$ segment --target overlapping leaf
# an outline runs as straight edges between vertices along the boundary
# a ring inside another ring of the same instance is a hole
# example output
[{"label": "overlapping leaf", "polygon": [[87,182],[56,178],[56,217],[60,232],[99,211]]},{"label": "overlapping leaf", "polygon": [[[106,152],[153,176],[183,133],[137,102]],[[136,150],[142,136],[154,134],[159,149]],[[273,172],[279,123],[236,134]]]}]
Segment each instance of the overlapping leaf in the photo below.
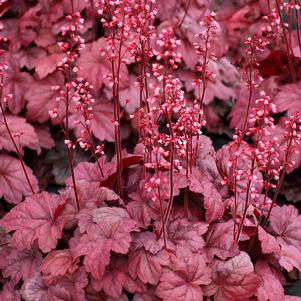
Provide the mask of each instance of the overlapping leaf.
[{"label": "overlapping leaf", "polygon": [[60,207],[64,205],[64,201],[59,196],[45,192],[42,192],[26,198],[26,200],[15,207],[0,220],[0,224],[9,232],[13,231],[12,242],[16,247],[20,248],[29,249],[37,242],[40,249],[45,253],[56,247],[58,239],[62,238],[62,232],[64,221],[59,214],[60,210]]}]

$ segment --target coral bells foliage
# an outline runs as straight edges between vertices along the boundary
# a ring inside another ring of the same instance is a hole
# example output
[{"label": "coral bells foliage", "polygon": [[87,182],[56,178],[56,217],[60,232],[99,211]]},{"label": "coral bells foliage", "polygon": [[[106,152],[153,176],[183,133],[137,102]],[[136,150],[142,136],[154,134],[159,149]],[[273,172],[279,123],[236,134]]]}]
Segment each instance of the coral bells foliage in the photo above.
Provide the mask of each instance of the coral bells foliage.
[{"label": "coral bells foliage", "polygon": [[301,216],[298,211],[300,198],[301,132],[301,13],[299,1],[232,1],[110,0],[90,1],[67,0],[53,1],[43,0],[31,1],[0,1],[0,279],[0,300],[29,301],[210,301],[278,301],[301,300],[300,296],[286,296],[286,287],[293,284],[301,268]]}]

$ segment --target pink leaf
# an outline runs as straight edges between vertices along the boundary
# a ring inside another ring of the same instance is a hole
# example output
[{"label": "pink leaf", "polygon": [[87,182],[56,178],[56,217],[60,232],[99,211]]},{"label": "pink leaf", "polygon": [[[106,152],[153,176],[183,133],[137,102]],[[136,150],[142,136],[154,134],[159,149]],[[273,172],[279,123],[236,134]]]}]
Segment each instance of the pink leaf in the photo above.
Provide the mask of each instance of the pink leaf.
[{"label": "pink leaf", "polygon": [[35,273],[37,274],[32,275],[32,277],[25,280],[22,286],[21,291],[22,296],[25,300],[30,301],[39,301],[43,300],[43,298],[47,293],[47,288],[43,282],[41,277],[39,273]]},{"label": "pink leaf", "polygon": [[281,257],[279,262],[281,266],[289,272],[296,268],[300,271],[301,269],[301,253],[300,249],[295,247],[296,246],[288,245],[282,245],[281,248]]},{"label": "pink leaf", "polygon": [[130,218],[126,210],[122,208],[114,207],[105,207],[101,208],[98,208],[92,211],[91,214],[94,223],[101,224],[99,223],[104,223],[104,226],[108,226],[110,227],[120,222],[125,220],[130,219]]},{"label": "pink leaf", "polygon": [[93,234],[95,235],[90,234],[90,235],[86,234],[82,235],[80,239],[79,244],[74,248],[73,253],[74,257],[84,256],[84,261],[83,261],[86,272],[90,272],[94,278],[98,279],[102,279],[105,269],[105,267],[109,264],[110,260],[110,244],[105,244],[102,239],[98,237],[97,233]]},{"label": "pink leaf", "polygon": [[301,248],[301,215],[299,215],[298,210],[293,206],[288,206],[286,205],[281,207],[276,207],[271,211],[270,222],[272,228],[276,233],[278,235],[277,240],[288,245],[296,246],[294,247]]},{"label": "pink leaf", "polygon": [[[134,238],[133,242],[131,246],[133,250],[137,250],[143,247],[144,249],[154,255],[156,254],[164,248],[164,241],[162,238],[158,238],[157,234],[154,232],[145,231],[138,233],[134,234]],[[166,242],[169,243],[169,241]]]},{"label": "pink leaf", "polygon": [[52,89],[53,86],[57,86],[62,87],[64,84],[64,79],[62,73],[58,71],[52,75],[50,75],[42,80],[34,82],[27,91],[25,95],[26,99],[28,99],[27,110],[27,118],[32,121],[42,123],[46,121],[50,118],[49,111],[55,108],[59,109],[58,110],[58,114],[59,118],[52,119],[52,122],[56,124],[64,117],[65,113],[65,105],[63,101],[57,102],[56,98],[60,96],[58,91]]},{"label": "pink leaf", "polygon": [[155,294],[154,290],[150,288],[147,292],[141,293],[136,293],[133,298],[133,301],[160,301],[158,297],[156,296],[155,295]]},{"label": "pink leaf", "polygon": [[[236,128],[242,129],[244,125],[245,115],[246,117],[247,111],[247,107],[249,96],[249,92],[247,88],[243,85],[242,85],[237,88],[237,98],[233,107],[229,115],[230,121],[230,127],[233,128],[238,127]],[[259,95],[253,93],[251,98],[250,100],[250,104],[252,108],[256,106],[255,102],[256,96],[258,97]]]},{"label": "pink leaf", "polygon": [[277,94],[274,99],[274,102],[276,106],[277,111],[280,112],[287,111],[288,115],[292,115],[297,112],[301,110],[301,100],[300,102],[301,94],[301,82],[299,81],[300,82],[289,84],[287,84],[280,87],[280,91]]},{"label": "pink leaf", "polygon": [[[87,208],[91,209],[106,206],[106,201],[113,201],[118,203],[121,202],[120,197],[110,189],[103,187],[99,187],[99,183],[95,182],[77,182],[77,193],[79,204],[80,209]],[[69,187],[61,193],[62,197],[66,200],[66,204],[62,213],[65,223],[65,228],[71,228],[78,223],[76,216],[78,214],[78,218],[86,214],[86,211],[89,216],[90,210],[81,210],[80,214],[78,212],[73,187]],[[79,227],[83,233],[82,224],[82,218],[81,222]],[[91,216],[88,220],[92,220]]]},{"label": "pink leaf", "polygon": [[194,192],[198,193],[202,193],[204,198],[204,205],[203,205],[206,210],[206,222],[209,223],[218,220],[222,217],[224,210],[224,205],[220,194],[214,184],[213,184],[204,177],[201,172],[197,171],[193,173],[190,179],[190,184],[189,189]]},{"label": "pink leaf", "polygon": [[[35,150],[39,151],[40,149],[39,140],[37,135],[33,126],[26,122],[26,119],[22,117],[16,116],[9,114],[5,114],[8,125],[10,131],[13,137],[16,144],[21,151],[25,147]],[[8,151],[16,151],[13,143],[5,126],[3,117],[1,114],[0,119],[0,149],[4,149]]]},{"label": "pink leaf", "polygon": [[[141,292],[145,291],[146,286],[142,282],[138,280],[134,280],[130,275],[128,271],[128,266],[127,261],[123,258],[114,257],[111,263],[107,268],[102,279],[94,281],[95,287],[97,291],[103,290],[108,296],[115,298],[119,298],[122,294],[123,289],[131,293],[137,292]],[[93,281],[92,284],[93,287]]]},{"label": "pink leaf", "polygon": [[11,279],[13,283],[17,284],[21,278],[22,279],[25,280],[35,273],[40,267],[42,260],[42,254],[35,247],[29,250],[19,250],[11,247],[7,247],[8,254],[0,259],[0,267],[2,271],[3,276]]},{"label": "pink leaf", "polygon": [[124,106],[125,111],[131,114],[137,110],[138,107],[139,109],[140,103],[140,88],[135,86],[135,82],[137,82],[137,77],[131,74],[130,76],[129,74],[129,85],[125,88],[121,90],[119,94],[120,96],[120,104],[123,108]]},{"label": "pink leaf", "polygon": [[200,222],[194,223],[190,222],[186,219],[177,219],[169,223],[168,230],[168,237],[172,242],[178,246],[186,247],[190,249],[190,251],[195,252],[202,252],[205,242],[203,236],[207,231],[208,225],[204,223]]},{"label": "pink leaf", "polygon": [[220,219],[223,215],[224,211],[224,207],[221,195],[220,194],[213,184],[209,183],[204,185],[205,186],[203,192],[202,192],[204,196],[204,207],[206,210],[206,222],[209,223]]},{"label": "pink leaf", "polygon": [[295,296],[287,296],[289,295],[285,296],[285,301],[301,301],[301,297]]},{"label": "pink leaf", "polygon": [[255,271],[258,276],[261,277],[261,283],[255,295],[257,296],[258,300],[259,301],[267,301],[271,300],[280,301],[284,301],[284,292],[282,284],[278,276],[275,272],[269,265],[269,264],[263,261],[257,261],[256,265],[255,266]]},{"label": "pink leaf", "polygon": [[35,47],[26,48],[26,50],[20,51],[18,54],[18,58],[20,65],[20,67],[25,67],[30,70],[34,69],[38,64],[41,59],[46,56],[46,52],[44,49],[37,47],[33,46]]},{"label": "pink leaf", "polygon": [[53,54],[46,56],[42,59],[39,62],[39,63],[35,69],[37,74],[38,74],[39,79],[43,79],[44,78],[48,75],[54,72],[57,68],[57,64],[64,56],[64,54],[58,53],[53,53]]},{"label": "pink leaf", "polygon": [[[75,177],[77,181],[84,182],[92,182],[101,183],[106,181],[109,177],[115,173],[116,173],[116,164],[112,162],[108,162],[107,163],[105,155],[99,159],[98,160],[99,165],[95,162],[96,163],[84,162],[80,162],[75,168]],[[66,181],[66,185],[72,186],[72,180],[70,176]],[[99,168],[100,165],[101,171]]]},{"label": "pink leaf", "polygon": [[172,1],[158,1],[158,18],[159,16],[160,20],[164,20],[172,18],[179,10],[180,12],[180,3],[175,0],[170,0]]},{"label": "pink leaf", "polygon": [[41,268],[41,272],[45,275],[44,279],[47,279],[47,283],[49,283],[53,280],[58,277],[62,277],[63,276],[68,272],[72,274],[76,271],[78,267],[79,259],[75,260],[74,260],[72,255],[68,249],[63,249],[65,250],[55,250],[50,252],[43,261]]},{"label": "pink leaf", "polygon": [[[91,272],[93,276],[98,279],[102,278],[106,266],[110,260],[110,252],[111,250],[117,253],[125,254],[128,252],[132,238],[130,232],[136,229],[136,224],[129,216],[125,209],[114,207],[102,207],[90,211],[90,223],[85,227],[86,234],[82,235],[78,244],[74,249],[74,257],[85,256],[84,263],[87,272]],[[78,217],[80,222],[83,217],[80,214]],[[84,223],[89,216],[86,215],[84,218]]]},{"label": "pink leaf", "polygon": [[47,294],[42,298],[42,301],[63,300],[66,301],[71,301],[70,291],[69,293],[65,288],[58,286],[51,286],[53,287],[49,287]]},{"label": "pink leaf", "polygon": [[[86,273],[85,272],[83,267],[80,267],[77,271],[71,274],[72,273],[68,273],[63,277],[58,279],[54,288],[63,288],[69,293],[70,297],[70,301],[86,301],[84,288],[88,285],[88,278]],[[50,299],[46,301],[51,301],[55,298],[51,299],[50,297]]]},{"label": "pink leaf", "polygon": [[[24,173],[22,169],[21,162],[15,158],[5,155],[0,155],[0,197],[4,197],[6,201],[16,204],[22,200],[24,196],[28,196],[32,194],[31,190],[27,181]],[[38,190],[37,180],[33,174],[31,169],[29,167],[25,166],[30,182],[33,186],[35,190]]]},{"label": "pink leaf", "polygon": [[160,278],[160,282],[156,290],[156,294],[165,301],[170,301],[179,300],[183,301],[202,300],[203,296],[203,292],[200,285],[210,284],[211,271],[206,264],[205,257],[200,254],[191,253],[188,249],[180,247],[176,250],[176,255],[171,257],[171,263],[169,267],[164,269],[161,277]]},{"label": "pink leaf", "polygon": [[7,52],[5,57],[0,58],[7,62],[9,67],[4,76],[3,95],[11,94],[13,95],[12,99],[8,101],[8,106],[10,110],[13,114],[17,114],[25,107],[26,101],[25,93],[32,84],[33,80],[29,74],[25,72],[20,72],[20,68],[18,62],[18,58],[14,57],[12,53]]},{"label": "pink leaf", "polygon": [[[86,79],[89,83],[93,85],[96,91],[97,91],[102,87],[103,83],[108,83],[108,80],[104,78],[111,73],[111,64],[106,55],[101,57],[100,48],[107,50],[107,46],[105,38],[101,38],[96,41],[86,46],[85,50],[83,50],[79,59],[78,60],[78,64],[79,70],[78,75]],[[127,86],[126,85],[128,78],[128,73],[127,68],[125,64],[121,64],[121,72],[120,76],[121,84],[120,89]]]},{"label": "pink leaf", "polygon": [[[37,37],[35,40],[35,44],[39,46],[49,50],[51,51],[53,49],[51,49],[56,42],[56,38],[54,34],[54,30],[51,29],[53,28],[39,28]],[[50,71],[49,73],[51,73]]]},{"label": "pink leaf", "polygon": [[205,180],[205,183],[209,181],[213,184],[222,196],[225,190],[225,189],[221,183],[222,179],[221,175],[217,161],[217,154],[214,149],[210,138],[204,135],[200,135],[199,140],[194,141],[196,147],[199,142],[198,151],[197,166],[202,177],[198,177],[199,181],[201,180]]},{"label": "pink leaf", "polygon": [[280,246],[275,237],[268,233],[261,227],[259,227],[258,230],[258,237],[261,242],[261,246],[263,254],[269,254],[273,253],[278,259],[280,256]]},{"label": "pink leaf", "polygon": [[[219,149],[217,153],[217,163],[218,167],[221,172],[222,176],[227,178],[227,184],[232,191],[235,186],[234,169],[241,170],[245,173],[248,173],[251,168],[252,164],[252,148],[247,143],[243,142],[238,146],[235,144],[228,144]],[[255,168],[254,175],[258,178],[251,181],[250,187],[254,189],[259,193],[262,191],[262,186],[261,182],[262,176],[258,168]],[[243,178],[242,180],[236,180],[236,188],[238,192],[245,192],[248,184],[248,180]]]},{"label": "pink leaf", "polygon": [[13,244],[18,247],[27,249],[31,248],[36,241],[37,241],[39,248],[45,253],[56,247],[58,238],[59,240],[62,236],[62,231],[64,222],[60,215],[58,218],[54,218],[57,208],[63,203],[59,196],[45,192],[43,192],[26,198],[25,201],[15,207],[3,217],[0,223],[7,231],[14,231],[12,239]]},{"label": "pink leaf", "polygon": [[212,225],[208,232],[206,242],[206,248],[209,256],[212,258],[216,256],[225,261],[228,257],[236,256],[235,255],[239,254],[239,250],[237,245],[233,241],[233,231],[234,225],[232,220],[228,220],[230,221]]},{"label": "pink leaf", "polygon": [[11,280],[10,282],[6,282],[3,286],[2,292],[0,292],[0,301],[21,301],[21,296],[19,291],[15,289],[14,284]]},{"label": "pink leaf", "polygon": [[252,263],[248,254],[242,251],[238,256],[232,258],[227,261],[223,262],[218,260],[214,262],[213,267],[213,272],[212,281],[214,282],[205,288],[205,293],[208,297],[214,295],[214,300],[217,301],[223,300],[224,301],[244,301],[249,299],[249,297],[253,296],[259,286],[260,286],[261,280],[254,272],[254,268]]},{"label": "pink leaf", "polygon": [[[180,53],[183,54],[182,57],[183,60],[187,67],[191,70],[195,70],[195,66],[197,65],[198,61],[198,57],[193,46],[193,44],[191,44],[187,38],[183,37],[181,41],[181,44],[178,48]],[[187,24],[188,26],[192,24]]]},{"label": "pink leaf", "polygon": [[[297,143],[294,143],[294,146],[290,148],[289,152],[287,151],[288,143],[285,132],[286,132],[286,127],[285,123],[288,119],[286,117],[282,117],[276,126],[267,128],[267,134],[261,139],[265,142],[270,141],[276,137],[278,139],[277,142],[279,145],[279,154],[278,163],[274,164],[273,168],[279,168],[281,164],[285,164],[286,160],[292,163],[289,165],[286,164],[286,172],[289,173],[300,166],[301,162],[301,156],[298,154],[301,150],[301,145]],[[287,152],[288,154],[287,159],[286,156]]]},{"label": "pink leaf", "polygon": [[162,273],[163,267],[169,264],[169,258],[168,253],[164,250],[160,251],[155,254],[153,254],[142,247],[135,251],[130,252],[129,257],[129,271],[131,276],[135,279],[138,277],[141,281],[145,283],[149,283],[156,286],[158,282]]},{"label": "pink leaf", "polygon": [[[93,107],[93,118],[91,121],[91,130],[94,136],[100,140],[106,140],[110,142],[114,142],[114,108],[112,102],[105,99],[97,99],[92,107]],[[83,117],[78,113],[76,113],[70,117],[70,125],[74,130],[77,137],[81,137],[81,130],[83,129],[81,125],[74,124],[74,121],[80,120],[80,121],[84,122]]]},{"label": "pink leaf", "polygon": [[88,285],[88,281],[87,276],[83,270],[84,269],[80,269],[72,274],[67,274],[51,286],[47,287],[43,281],[42,276],[38,273],[34,274],[31,278],[27,279],[22,286],[21,290],[22,296],[26,301],[52,301],[56,300],[73,301],[86,301],[85,294],[83,288]]},{"label": "pink leaf", "polygon": [[144,227],[148,227],[150,225],[152,217],[153,218],[159,218],[159,211],[156,210],[155,204],[151,203],[156,203],[146,199],[141,199],[141,195],[136,195],[139,200],[134,200],[128,203],[127,205],[127,209],[131,217],[140,225]]},{"label": "pink leaf", "polygon": [[35,131],[38,137],[40,147],[47,149],[52,149],[55,145],[55,143],[51,135],[48,127],[47,126],[43,126],[35,125]]}]

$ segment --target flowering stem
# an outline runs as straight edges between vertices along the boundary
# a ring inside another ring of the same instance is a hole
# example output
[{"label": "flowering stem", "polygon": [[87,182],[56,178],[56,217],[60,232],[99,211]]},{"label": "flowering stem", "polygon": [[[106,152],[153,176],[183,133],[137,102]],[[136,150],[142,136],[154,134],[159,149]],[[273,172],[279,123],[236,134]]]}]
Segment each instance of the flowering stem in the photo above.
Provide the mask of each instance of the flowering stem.
[{"label": "flowering stem", "polygon": [[279,0],[275,0],[276,5],[278,13],[280,20],[281,28],[282,26],[283,35],[285,42],[286,49],[288,60],[288,62],[290,73],[292,77],[293,82],[296,82],[296,73],[292,59],[291,49],[292,49],[289,44],[289,40],[287,36],[286,30],[282,14],[280,5]]},{"label": "flowering stem", "polygon": [[173,203],[173,189],[174,181],[173,177],[174,169],[174,151],[175,153],[174,146],[174,138],[172,126],[171,119],[168,113],[167,114],[168,122],[171,136],[170,151],[170,190],[169,201],[164,216],[165,224],[169,223],[168,222],[172,207]]},{"label": "flowering stem", "polygon": [[26,170],[25,166],[21,153],[19,149],[10,130],[7,119],[5,114],[5,110],[3,105],[2,102],[4,79],[3,73],[2,75],[1,73],[0,94],[0,107],[3,118],[4,124],[8,133],[9,136],[13,144],[18,157],[20,162],[26,179],[32,193],[33,194],[35,194],[35,191],[31,182],[30,181],[28,174]]},{"label": "flowering stem", "polygon": [[[242,139],[243,141],[247,128],[248,122],[251,105],[251,101],[253,93],[252,76],[253,71],[252,68],[252,60],[251,58],[251,63],[249,67],[249,79],[248,77],[249,83],[249,95],[248,99],[247,110],[245,116],[244,124],[242,130]],[[253,55],[253,50],[252,53],[251,55]]]},{"label": "flowering stem", "polygon": [[[235,175],[234,180],[234,217],[233,234],[233,241],[235,241],[236,231],[236,227],[237,211],[237,180]],[[236,170],[237,162],[238,159],[236,155],[235,159],[234,170]]]},{"label": "flowering stem", "polygon": [[[189,186],[186,186],[184,192],[184,209],[185,217],[188,218],[189,213],[188,198],[189,190]],[[186,150],[186,174],[187,182],[189,179],[189,139],[187,139]]]},{"label": "flowering stem", "polygon": [[[69,145],[66,145],[67,151],[67,156],[70,169],[73,187],[77,210],[78,212],[80,209],[79,200],[78,196],[76,183],[74,171],[74,166],[72,158],[71,149]],[[68,86],[66,88],[66,108],[65,115],[66,113],[65,122],[65,129],[64,131],[65,135],[65,139],[66,141],[70,141],[69,132],[69,96],[70,92]],[[69,69],[70,71],[70,66]]]},{"label": "flowering stem", "polygon": [[99,161],[97,160],[99,159],[96,155],[96,150],[93,139],[91,132],[90,127],[86,126],[83,124],[82,125],[86,130],[87,134],[88,133],[90,141],[90,147],[91,147],[90,149],[92,157],[94,158],[99,169],[101,176],[102,177],[104,177],[104,174],[101,166],[100,165]]},{"label": "flowering stem", "polygon": [[186,2],[184,14],[178,26],[180,29],[186,17],[190,6],[191,0],[187,0]]},{"label": "flowering stem", "polygon": [[[166,240],[167,242],[166,233],[166,225],[164,217],[164,211],[162,199],[160,185],[157,186],[158,190],[158,194],[160,206],[161,220],[161,224],[160,235],[161,237],[161,233],[163,234],[164,246],[166,249],[167,245]],[[156,157],[156,175],[158,179],[159,177],[159,171],[158,167],[159,163],[158,154],[158,150],[157,148]]]},{"label": "flowering stem", "polygon": [[[200,84],[198,84],[199,104],[199,124],[201,124],[201,121],[203,112],[203,108],[206,90],[207,88],[207,69],[209,61],[208,56],[208,50],[209,52],[208,46],[210,35],[210,27],[208,27],[206,33],[207,31],[205,42],[205,49],[204,53],[202,57],[203,61],[202,70],[202,93],[201,95],[200,88]],[[199,139],[200,135],[198,133],[197,137],[197,141],[195,151],[195,165],[198,158]]]},{"label": "flowering stem", "polygon": [[255,235],[254,234],[249,244],[248,248],[248,252],[252,249],[256,236],[255,237],[256,233],[258,233],[258,229],[262,222],[263,218],[263,208],[266,201],[269,189],[268,186],[265,192],[263,204],[263,207],[261,209],[261,215],[258,220],[257,223],[256,228],[254,232]]},{"label": "flowering stem", "polygon": [[250,190],[252,181],[252,177],[255,169],[255,156],[253,156],[253,158],[251,168],[250,177],[248,181],[247,188],[245,203],[243,215],[242,219],[239,226],[238,231],[236,238],[236,243],[240,242],[239,241],[240,236],[242,231],[245,219],[246,219],[247,213],[249,206]]},{"label": "flowering stem", "polygon": [[276,202],[278,195],[284,179],[285,173],[286,168],[288,163],[288,159],[293,140],[293,137],[290,137],[290,138],[287,145],[287,150],[286,154],[283,168],[281,172],[281,175],[276,187],[275,192],[273,196],[272,202],[267,215],[266,218],[265,223],[264,221],[263,227],[265,227],[268,221],[273,207]]},{"label": "flowering stem", "polygon": [[269,14],[271,11],[270,0],[267,0],[267,5]]},{"label": "flowering stem", "polygon": [[[112,63],[113,87],[113,92],[114,114],[114,121],[115,143],[115,147],[117,158],[117,191],[121,198],[123,198],[123,194],[122,173],[123,169],[122,164],[122,150],[121,135],[120,118],[119,95],[120,67],[121,69],[121,53],[123,41],[124,29],[124,24],[125,12],[123,12],[123,25],[121,29],[121,33],[118,50],[117,71],[115,68],[114,59],[112,59]],[[115,27],[113,30],[113,40],[115,36]],[[114,46],[112,50],[114,56]]]},{"label": "flowering stem", "polygon": [[[300,9],[297,9],[296,12],[296,23],[297,35],[299,50],[301,53],[301,44],[300,29],[300,18],[299,13]],[[297,0],[295,0],[295,4],[299,6],[300,6],[300,2]]]}]

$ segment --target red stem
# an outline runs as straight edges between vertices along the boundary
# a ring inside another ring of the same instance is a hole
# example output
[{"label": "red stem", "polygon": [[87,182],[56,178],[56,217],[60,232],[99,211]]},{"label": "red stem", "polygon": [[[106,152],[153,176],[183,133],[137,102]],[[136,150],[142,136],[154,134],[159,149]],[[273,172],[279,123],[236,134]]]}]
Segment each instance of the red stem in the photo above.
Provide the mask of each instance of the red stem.
[{"label": "red stem", "polygon": [[18,146],[17,145],[11,132],[9,127],[5,113],[5,110],[2,103],[3,92],[4,78],[3,74],[1,74],[0,95],[0,106],[3,119],[6,129],[13,144],[18,157],[20,162],[26,179],[32,193],[33,194],[35,194],[35,191],[31,182],[30,181],[28,174],[25,167],[25,163],[24,162],[20,151]]},{"label": "red stem", "polygon": [[278,195],[284,179],[286,167],[288,163],[288,156],[289,158],[290,149],[292,145],[293,138],[291,135],[289,142],[288,140],[287,148],[287,152],[285,158],[283,169],[282,169],[280,178],[277,184],[275,192],[273,196],[272,202],[270,207],[265,221],[263,225],[263,227],[266,226],[267,223],[271,213],[273,207],[276,202]]},{"label": "red stem", "polygon": [[174,136],[173,132],[171,119],[168,112],[167,111],[167,116],[170,132],[171,138],[170,147],[171,145],[170,154],[170,191],[169,200],[166,211],[165,212],[164,218],[165,220],[165,224],[169,223],[168,222],[172,207],[173,203],[173,188],[174,182],[173,178],[174,168],[174,151],[175,153],[174,146]]},{"label": "red stem", "polygon": [[287,53],[289,67],[293,82],[296,82],[296,73],[292,59],[291,49],[293,49],[290,46],[288,36],[287,38],[286,30],[280,6],[279,0],[275,0],[276,5],[278,13],[280,20],[281,28],[282,26],[283,35],[285,42],[286,49]]},{"label": "red stem", "polygon": [[[161,219],[161,223],[162,225],[160,231],[163,235],[164,244],[165,250],[167,246],[166,240],[167,242],[166,231],[166,225],[164,217],[164,211],[162,199],[161,194],[161,190],[159,185],[156,187],[158,188],[158,192],[160,207]],[[156,175],[159,179],[159,171],[158,167],[159,165],[158,154],[158,150],[156,153],[156,163],[157,161],[156,168]]]},{"label": "red stem", "polygon": [[[66,145],[67,151],[67,156],[70,169],[73,187],[77,210],[78,212],[80,209],[79,200],[78,196],[76,183],[74,171],[74,167],[72,157],[70,146]],[[69,133],[69,92],[70,92],[68,87],[66,87],[66,97],[65,124],[65,132],[64,130],[65,136],[65,140],[70,140]],[[66,78],[68,83],[69,78]],[[70,71],[70,67],[68,67],[69,69],[69,73]]]},{"label": "red stem", "polygon": [[247,187],[247,191],[246,196],[244,210],[242,219],[239,226],[238,231],[236,238],[236,243],[240,242],[239,241],[240,236],[243,228],[244,222],[246,218],[247,212],[249,205],[249,198],[251,185],[252,181],[252,177],[254,172],[255,166],[255,157],[254,155],[252,162],[250,177],[248,181]]},{"label": "red stem", "polygon": [[[253,87],[252,82],[252,71],[253,73],[252,64],[252,56],[251,58],[251,63],[249,67],[249,95],[248,100],[247,109],[245,117],[244,124],[242,130],[242,139],[243,141],[246,131],[247,131],[247,127],[249,118],[248,119],[251,105],[251,101],[253,92],[252,87]],[[253,50],[252,53],[251,55],[253,55]]]},{"label": "red stem", "polygon": [[[123,169],[122,162],[122,150],[121,135],[120,118],[119,95],[120,67],[121,69],[121,51],[123,43],[124,34],[124,30],[125,12],[123,12],[123,25],[121,29],[120,42],[119,40],[118,54],[117,69],[116,71],[114,62],[113,58],[111,64],[112,65],[113,85],[113,91],[114,113],[114,118],[115,146],[117,158],[117,187],[118,193],[122,199],[123,198],[123,194],[122,173]],[[115,27],[113,30],[113,40],[115,36]],[[112,50],[114,52],[114,46]]]},{"label": "red stem", "polygon": [[190,6],[191,0],[187,0],[186,2],[184,14],[178,26],[180,29],[186,17]]},{"label": "red stem", "polygon": [[[296,10],[296,23],[297,35],[299,50],[301,54],[301,44],[300,29],[300,18],[299,13],[300,9],[298,10]],[[300,2],[296,0],[295,0],[295,4],[300,6]]]}]

